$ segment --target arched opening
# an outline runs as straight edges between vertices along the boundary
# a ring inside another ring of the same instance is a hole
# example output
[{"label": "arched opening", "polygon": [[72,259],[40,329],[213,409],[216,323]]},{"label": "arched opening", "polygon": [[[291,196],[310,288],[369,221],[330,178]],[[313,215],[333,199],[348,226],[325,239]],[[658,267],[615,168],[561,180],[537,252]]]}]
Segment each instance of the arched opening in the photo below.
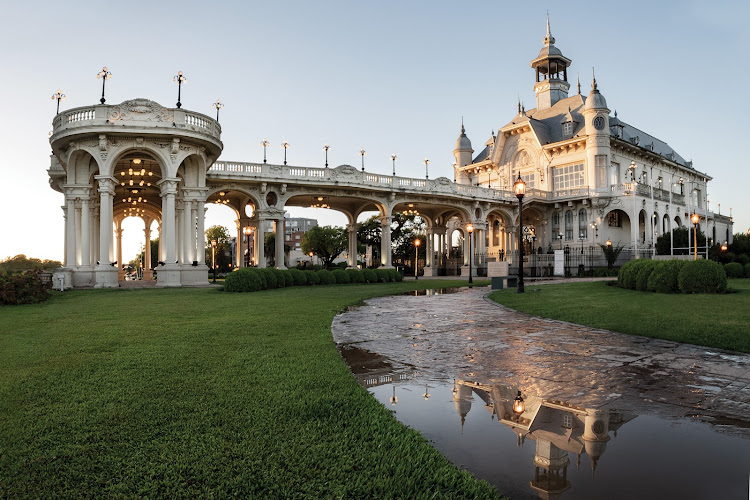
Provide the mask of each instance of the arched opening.
[{"label": "arched opening", "polygon": [[630,219],[626,212],[618,208],[607,213],[604,218],[603,227],[600,228],[600,235],[603,241],[610,240],[614,246],[626,246],[631,240],[631,224]]}]

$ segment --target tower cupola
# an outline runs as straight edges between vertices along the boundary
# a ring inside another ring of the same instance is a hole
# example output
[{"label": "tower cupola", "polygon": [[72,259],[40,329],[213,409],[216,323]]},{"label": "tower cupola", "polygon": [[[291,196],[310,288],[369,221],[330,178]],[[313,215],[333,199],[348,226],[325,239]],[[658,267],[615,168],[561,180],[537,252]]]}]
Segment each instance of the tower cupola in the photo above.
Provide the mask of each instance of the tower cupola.
[{"label": "tower cupola", "polygon": [[568,97],[570,85],[567,80],[567,69],[571,64],[572,60],[566,58],[554,44],[556,39],[551,35],[549,17],[547,17],[547,33],[543,40],[544,44],[537,57],[531,61],[531,67],[536,71],[536,82],[534,88],[537,100],[537,109],[545,109],[551,107],[560,100]]}]

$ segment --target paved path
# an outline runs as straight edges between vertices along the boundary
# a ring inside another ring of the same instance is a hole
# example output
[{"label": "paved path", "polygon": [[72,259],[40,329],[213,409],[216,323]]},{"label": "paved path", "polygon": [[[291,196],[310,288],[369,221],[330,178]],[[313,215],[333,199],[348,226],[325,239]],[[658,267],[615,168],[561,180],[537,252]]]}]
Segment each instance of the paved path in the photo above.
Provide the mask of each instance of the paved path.
[{"label": "paved path", "polygon": [[692,415],[719,423],[725,422],[750,428],[750,355],[628,335],[541,318],[510,310],[487,299],[488,287],[480,287],[451,294],[428,296],[393,296],[368,300],[366,304],[336,317],[332,326],[334,339],[342,348],[358,352],[363,363],[395,370],[409,368],[429,379],[467,378],[486,383],[502,383],[548,399],[566,400],[587,408],[608,406],[625,407],[681,417]]}]

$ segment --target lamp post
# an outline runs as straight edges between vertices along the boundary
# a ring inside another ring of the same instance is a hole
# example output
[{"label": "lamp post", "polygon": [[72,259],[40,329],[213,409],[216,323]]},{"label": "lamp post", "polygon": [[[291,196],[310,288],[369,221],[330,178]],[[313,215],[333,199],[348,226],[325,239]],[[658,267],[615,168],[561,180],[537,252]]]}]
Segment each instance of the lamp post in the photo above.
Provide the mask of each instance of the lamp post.
[{"label": "lamp post", "polygon": [[216,109],[216,119],[218,123],[219,121],[219,115],[220,109],[224,107],[224,103],[221,103],[220,99],[217,99],[215,103],[212,104],[212,107]]},{"label": "lamp post", "polygon": [[418,250],[421,243],[419,239],[418,238],[414,240],[415,252],[415,268],[414,272],[415,280],[418,280]]},{"label": "lamp post", "polygon": [[268,145],[269,147],[270,143],[265,137],[261,142],[260,144],[263,148],[264,155],[263,160],[263,164],[267,163],[266,153],[267,147]]},{"label": "lamp post", "polygon": [[211,242],[212,252],[212,257],[213,279],[213,283],[216,283],[216,272],[215,253],[217,245],[217,240],[212,238]]},{"label": "lamp post", "polygon": [[517,423],[520,419],[521,414],[525,411],[525,406],[524,399],[521,394],[521,390],[518,390],[517,395],[514,399],[512,409],[516,417]]},{"label": "lamp post", "polygon": [[359,153],[361,157],[361,169],[363,173],[365,171],[364,162],[364,156],[366,155],[366,151],[362,148]]},{"label": "lamp post", "polygon": [[290,146],[290,145],[285,139],[281,145],[281,146],[284,150],[284,160],[283,164],[286,165],[287,165],[287,150]]},{"label": "lamp post", "polygon": [[[396,175],[395,162],[397,158],[397,156],[396,154],[392,154],[391,157],[393,167],[393,171],[392,175],[394,176]],[[750,230],[748,230],[748,231],[750,235]]]},{"label": "lamp post", "polygon": [[325,153],[325,167],[328,167],[328,151],[332,148],[327,144],[325,144],[323,150]]},{"label": "lamp post", "polygon": [[249,267],[250,261],[250,236],[254,230],[250,226],[246,226],[243,230],[246,237],[245,261],[245,267]]},{"label": "lamp post", "polygon": [[722,252],[726,252],[728,248],[727,242],[725,241],[721,246],[720,248]]},{"label": "lamp post", "polygon": [[181,108],[181,86],[182,82],[186,81],[186,77],[184,76],[182,71],[178,71],[178,74],[173,77],[173,81],[176,81],[178,84],[178,97],[177,102],[176,104],[177,108]]},{"label": "lamp post", "polygon": [[690,218],[691,221],[694,226],[694,260],[697,261],[697,235],[698,225],[700,221],[700,216],[695,212],[694,211]]},{"label": "lamp post", "polygon": [[514,192],[519,201],[519,272],[517,289],[517,293],[525,293],[523,277],[523,259],[524,255],[523,242],[523,214],[522,216],[523,199],[525,192],[526,185],[519,173],[514,185]]},{"label": "lamp post", "polygon": [[426,177],[424,178],[428,179],[429,178],[428,173],[428,165],[430,162],[431,161],[427,158],[426,157],[423,163],[425,164],[425,169]]},{"label": "lamp post", "polygon": [[314,253],[311,251],[310,250],[309,254],[311,267],[313,266],[313,257]]},{"label": "lamp post", "polygon": [[108,69],[105,65],[100,72],[96,74],[97,79],[101,78],[103,83],[102,86],[102,96],[99,103],[104,104],[105,102],[105,86],[106,80],[112,78],[112,74],[108,70]]},{"label": "lamp post", "polygon": [[51,96],[52,101],[53,100],[57,100],[57,105],[56,114],[59,114],[59,111],[60,101],[66,99],[66,97],[62,92],[61,90],[57,90],[57,92]]},{"label": "lamp post", "polygon": [[471,284],[473,283],[472,268],[472,243],[473,225],[469,223],[466,228],[469,236],[469,276],[468,283]]},{"label": "lamp post", "polygon": [[611,261],[609,256],[611,251],[612,245],[612,241],[609,239],[607,239],[606,244],[607,251],[607,255],[608,269],[612,269],[613,263]]}]

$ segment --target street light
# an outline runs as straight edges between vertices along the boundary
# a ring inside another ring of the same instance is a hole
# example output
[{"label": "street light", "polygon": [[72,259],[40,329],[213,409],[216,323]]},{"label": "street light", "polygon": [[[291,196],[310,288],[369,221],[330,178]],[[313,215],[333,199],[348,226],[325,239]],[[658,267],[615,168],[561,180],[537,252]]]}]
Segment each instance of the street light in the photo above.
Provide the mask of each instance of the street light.
[{"label": "street light", "polygon": [[246,237],[245,261],[245,267],[249,267],[250,261],[250,235],[252,234],[253,230],[251,227],[247,226],[243,230]]},{"label": "street light", "polygon": [[526,185],[519,173],[517,179],[514,184],[514,192],[519,201],[519,272],[517,289],[517,293],[525,293],[523,277],[523,258],[524,254],[523,243],[523,222],[522,213],[523,199],[525,192]]},{"label": "street light", "polygon": [[213,283],[216,283],[216,272],[215,253],[217,245],[217,240],[212,238],[211,242],[212,252],[212,257],[213,279]]},{"label": "street light", "polygon": [[728,248],[727,242],[725,241],[721,246],[720,248],[722,252],[726,252]]},{"label": "street light", "polygon": [[521,394],[521,390],[518,390],[517,395],[514,399],[512,409],[516,417],[517,423],[520,419],[521,414],[525,411],[525,406],[524,399]]},{"label": "street light", "polygon": [[212,104],[212,107],[216,109],[216,117],[217,123],[219,120],[219,113],[220,109],[224,107],[224,105],[218,98],[215,103]]},{"label": "street light", "polygon": [[691,221],[694,226],[694,260],[697,261],[697,235],[698,225],[700,221],[700,216],[695,212],[694,211],[690,218]]},{"label": "street light", "polygon": [[62,92],[61,90],[57,90],[57,92],[51,96],[52,101],[53,100],[57,100],[57,105],[56,114],[59,114],[59,111],[60,101],[66,99],[66,97]]},{"label": "street light", "polygon": [[325,167],[328,167],[328,151],[332,148],[327,144],[325,144],[323,149],[325,152]]},{"label": "street light", "polygon": [[108,71],[108,67],[104,66],[101,72],[97,73],[97,79],[101,78],[103,82],[102,89],[102,96],[99,103],[104,104],[105,102],[105,86],[106,80],[112,78],[112,74]]},{"label": "street light", "polygon": [[428,165],[430,162],[431,161],[427,158],[426,157],[424,161],[425,167],[426,179],[428,179]]},{"label": "street light", "polygon": [[361,157],[361,169],[363,173],[365,171],[364,162],[364,156],[366,155],[366,151],[363,149],[361,149],[359,153]]},{"label": "street light", "polygon": [[178,84],[178,99],[176,104],[177,108],[181,108],[181,86],[182,82],[186,81],[186,77],[184,76],[182,71],[178,71],[178,74],[173,77],[173,81],[176,81]]},{"label": "street light", "polygon": [[466,228],[469,236],[469,276],[468,283],[471,284],[473,283],[472,270],[472,234],[474,229],[472,224],[468,224]]},{"label": "street light", "polygon": [[285,139],[281,145],[281,146],[284,150],[284,165],[287,165],[287,150],[290,146],[290,145]]},{"label": "street light", "polygon": [[418,280],[418,250],[421,243],[421,241],[417,238],[414,243],[415,249],[415,269],[414,273],[415,277],[415,280]]},{"label": "street light", "polygon": [[267,163],[266,154],[266,150],[270,143],[265,137],[261,142],[260,144],[263,148],[264,154],[263,164]]},{"label": "street light", "polygon": [[[392,153],[391,158],[393,166],[393,174],[391,175],[395,176],[396,174],[395,166],[395,162],[397,159],[397,155]],[[750,233],[750,228],[748,231],[749,235]]]},{"label": "street light", "polygon": [[308,255],[309,255],[310,259],[311,267],[313,266],[313,258],[314,252],[310,251]]},{"label": "street light", "polygon": [[611,248],[612,244],[612,242],[609,238],[606,242],[606,246],[609,248]]}]

